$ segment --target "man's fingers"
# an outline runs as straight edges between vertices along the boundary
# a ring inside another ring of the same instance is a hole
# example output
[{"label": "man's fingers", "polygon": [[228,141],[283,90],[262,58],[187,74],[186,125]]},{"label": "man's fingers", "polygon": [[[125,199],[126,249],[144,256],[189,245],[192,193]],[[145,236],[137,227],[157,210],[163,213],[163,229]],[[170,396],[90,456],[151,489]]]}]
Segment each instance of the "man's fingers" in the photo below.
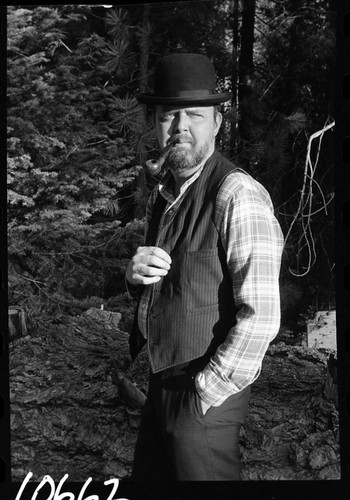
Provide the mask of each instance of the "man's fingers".
[{"label": "man's fingers", "polygon": [[159,282],[161,278],[161,276],[156,276],[152,277],[146,276],[137,275],[136,274],[135,279],[137,279],[138,284],[147,285]]},{"label": "man's fingers", "polygon": [[157,276],[164,276],[168,273],[168,269],[163,268],[155,266],[156,267],[154,267],[147,264],[142,263],[138,264],[136,269],[136,273],[142,276],[152,276],[150,277]]},{"label": "man's fingers", "polygon": [[138,284],[146,285],[156,283],[167,274],[171,266],[171,257],[162,249],[158,247],[138,247],[134,256],[127,266],[126,277],[129,282],[134,285],[140,285]]},{"label": "man's fingers", "polygon": [[166,252],[162,249],[158,247],[150,247],[153,255],[163,260],[168,264],[170,265],[172,261],[171,262],[171,258],[167,252]]},{"label": "man's fingers", "polygon": [[155,255],[147,255],[149,256],[145,256],[142,260],[142,263],[150,267],[156,267],[154,268],[169,270],[170,268],[170,263]]},{"label": "man's fingers", "polygon": [[140,255],[147,256],[145,255],[151,256],[155,256],[153,257],[158,258],[164,261],[168,264],[170,265],[171,263],[171,258],[168,253],[159,247],[151,246],[147,247],[138,247],[136,256],[137,255],[142,256]]}]

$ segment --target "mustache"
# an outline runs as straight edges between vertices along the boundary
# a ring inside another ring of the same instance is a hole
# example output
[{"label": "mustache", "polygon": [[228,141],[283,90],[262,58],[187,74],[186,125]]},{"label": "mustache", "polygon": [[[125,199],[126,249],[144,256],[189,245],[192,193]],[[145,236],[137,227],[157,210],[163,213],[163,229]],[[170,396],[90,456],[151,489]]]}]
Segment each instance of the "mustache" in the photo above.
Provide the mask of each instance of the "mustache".
[{"label": "mustache", "polygon": [[191,137],[185,134],[175,134],[169,139],[168,143],[171,145],[174,145],[180,143],[193,143],[193,141]]}]

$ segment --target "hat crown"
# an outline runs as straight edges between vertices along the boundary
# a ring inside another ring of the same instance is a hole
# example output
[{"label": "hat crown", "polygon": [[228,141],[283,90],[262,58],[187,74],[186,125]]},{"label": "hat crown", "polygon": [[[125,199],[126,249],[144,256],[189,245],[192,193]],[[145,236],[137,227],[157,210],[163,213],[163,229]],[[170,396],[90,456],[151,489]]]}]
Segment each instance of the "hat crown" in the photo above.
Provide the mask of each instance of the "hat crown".
[{"label": "hat crown", "polygon": [[154,77],[154,90],[156,95],[167,97],[175,97],[180,95],[184,92],[198,91],[199,90],[204,91],[208,94],[214,94],[216,83],[216,79],[214,67],[210,60],[206,56],[199,54],[181,53],[179,54],[172,54],[164,57],[159,60],[155,68]]},{"label": "hat crown", "polygon": [[219,104],[228,100],[233,96],[231,92],[215,93],[216,81],[215,69],[209,58],[202,54],[186,53],[176,53],[162,57],[156,65],[154,72],[154,93],[141,93],[136,96],[139,102],[152,105],[180,105],[211,106]]}]

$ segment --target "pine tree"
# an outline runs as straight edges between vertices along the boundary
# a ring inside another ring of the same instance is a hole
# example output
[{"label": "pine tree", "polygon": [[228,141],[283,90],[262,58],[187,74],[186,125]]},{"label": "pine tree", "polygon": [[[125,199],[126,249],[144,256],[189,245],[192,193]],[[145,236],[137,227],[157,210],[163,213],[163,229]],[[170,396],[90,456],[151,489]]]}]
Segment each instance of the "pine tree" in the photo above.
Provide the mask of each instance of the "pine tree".
[{"label": "pine tree", "polygon": [[[86,34],[86,20],[89,15],[89,7],[70,6],[61,8],[37,7],[30,9],[10,7],[8,11],[8,144],[9,258],[10,304],[21,304],[38,317],[71,305],[83,297],[98,296],[103,300],[106,275],[123,273],[123,259],[130,250],[129,234],[121,224],[120,193],[133,183],[141,167],[136,163],[136,152],[131,146],[133,139],[126,115],[132,106],[123,106],[128,99],[119,102],[105,85],[109,73],[102,63],[109,49],[108,40],[95,33]],[[133,118],[142,112],[133,104]],[[141,231],[137,229],[134,246]]]}]

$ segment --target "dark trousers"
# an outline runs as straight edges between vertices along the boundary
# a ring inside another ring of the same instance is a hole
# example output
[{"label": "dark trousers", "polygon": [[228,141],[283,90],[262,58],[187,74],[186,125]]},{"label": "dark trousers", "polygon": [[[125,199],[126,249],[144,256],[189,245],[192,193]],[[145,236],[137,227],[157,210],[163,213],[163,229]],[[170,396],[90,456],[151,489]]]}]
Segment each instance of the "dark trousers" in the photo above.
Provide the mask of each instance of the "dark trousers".
[{"label": "dark trousers", "polygon": [[250,393],[250,387],[228,398],[218,407],[210,407],[206,414],[202,412],[200,400],[194,385],[194,378],[196,371],[196,364],[191,363],[172,368],[150,376],[149,388],[147,401],[143,410],[138,439],[136,444],[132,476],[132,480],[153,481],[166,480],[189,481],[199,481],[240,480],[239,432],[246,415]]}]

